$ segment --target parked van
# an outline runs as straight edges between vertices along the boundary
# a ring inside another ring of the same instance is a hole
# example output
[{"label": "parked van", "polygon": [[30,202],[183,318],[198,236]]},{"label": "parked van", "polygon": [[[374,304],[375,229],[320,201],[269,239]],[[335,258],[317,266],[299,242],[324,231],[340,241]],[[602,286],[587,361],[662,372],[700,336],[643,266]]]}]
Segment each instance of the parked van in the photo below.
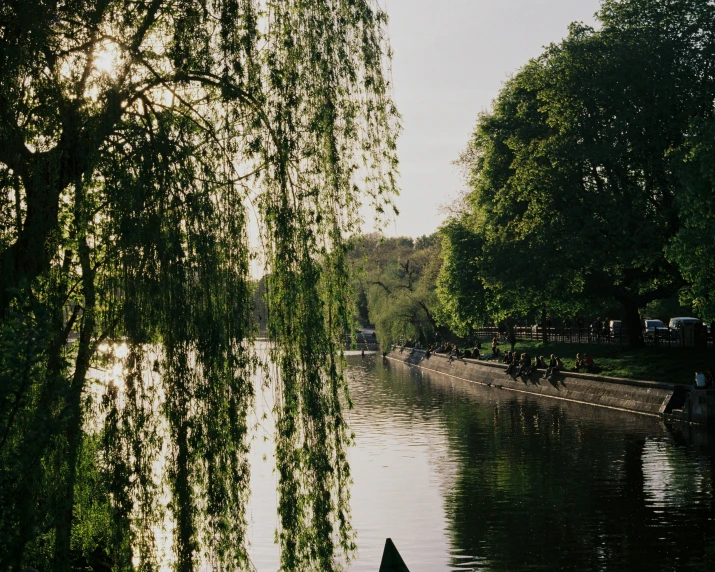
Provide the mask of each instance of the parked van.
[{"label": "parked van", "polygon": [[[671,339],[680,339],[682,334],[682,327],[689,326],[697,328],[703,324],[703,323],[700,319],[691,317],[678,317],[670,319],[669,325],[671,332]],[[683,345],[690,345],[694,344],[694,340],[687,341],[683,340]]]},{"label": "parked van", "polygon": [[677,317],[675,318],[671,318],[669,323],[669,327],[671,330],[675,329],[679,329],[686,324],[699,325],[703,322],[699,319],[691,317]]}]

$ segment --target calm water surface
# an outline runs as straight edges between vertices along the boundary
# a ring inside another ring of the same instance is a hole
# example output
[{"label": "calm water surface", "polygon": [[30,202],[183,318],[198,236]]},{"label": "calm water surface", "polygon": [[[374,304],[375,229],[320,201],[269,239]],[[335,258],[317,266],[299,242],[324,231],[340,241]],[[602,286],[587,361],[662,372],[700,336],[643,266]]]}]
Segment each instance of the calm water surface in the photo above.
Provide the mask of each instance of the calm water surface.
[{"label": "calm water surface", "polygon": [[[354,479],[352,505],[359,552],[350,569],[377,572],[386,536],[393,539],[411,572],[453,570],[654,570],[715,571],[715,433],[669,428],[659,419],[510,393],[410,368],[400,363],[358,357],[350,359],[350,385],[355,407],[349,417],[357,442],[350,455]],[[272,470],[271,422],[260,413],[271,409],[265,395],[258,402],[261,437],[254,443],[250,534],[252,560],[259,571],[278,569],[278,551],[272,540],[276,526],[276,478]]]}]

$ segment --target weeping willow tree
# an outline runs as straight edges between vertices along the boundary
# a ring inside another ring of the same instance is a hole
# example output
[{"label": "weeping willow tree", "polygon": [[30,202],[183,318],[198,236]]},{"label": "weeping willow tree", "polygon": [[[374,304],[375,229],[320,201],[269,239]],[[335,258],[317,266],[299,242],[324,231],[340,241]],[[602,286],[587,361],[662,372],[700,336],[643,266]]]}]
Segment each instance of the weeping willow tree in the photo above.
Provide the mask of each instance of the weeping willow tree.
[{"label": "weeping willow tree", "polygon": [[[346,241],[359,223],[358,207],[368,202],[381,211],[395,192],[397,113],[389,96],[386,16],[375,0],[35,0],[7,0],[0,7],[0,345],[0,568],[157,570],[157,533],[171,521],[171,560],[176,571],[194,570],[204,561],[221,570],[250,569],[245,538],[250,410],[260,356],[252,349],[251,263],[260,257],[267,272],[269,328],[277,392],[276,466],[279,479],[279,539],[282,570],[333,570],[355,550],[349,514],[348,430],[342,412],[347,400],[339,340],[348,324]],[[95,369],[120,368],[117,378],[101,385],[92,382]]]}]

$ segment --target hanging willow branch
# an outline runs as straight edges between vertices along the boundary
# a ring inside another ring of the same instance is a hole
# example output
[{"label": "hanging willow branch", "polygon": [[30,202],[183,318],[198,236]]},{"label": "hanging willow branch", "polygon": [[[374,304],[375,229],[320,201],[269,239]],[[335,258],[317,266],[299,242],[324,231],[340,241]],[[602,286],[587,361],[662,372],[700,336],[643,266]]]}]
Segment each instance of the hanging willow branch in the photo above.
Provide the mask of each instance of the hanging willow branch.
[{"label": "hanging willow branch", "polygon": [[[27,566],[64,571],[80,566],[156,570],[158,534],[166,517],[172,521],[172,563],[177,571],[195,570],[203,561],[225,570],[249,569],[245,509],[249,492],[247,415],[252,405],[259,358],[253,347],[251,226],[258,228],[268,287],[269,332],[278,388],[276,454],[279,488],[281,567],[285,570],[333,570],[350,558],[356,544],[350,525],[348,447],[351,439],[342,411],[348,404],[340,340],[350,324],[347,295],[346,240],[359,227],[359,206],[368,202],[380,213],[395,194],[397,115],[389,94],[386,16],[375,0],[157,0],[73,2],[7,0],[0,9],[0,186],[0,507],[0,572]],[[97,386],[90,368],[117,369],[116,378]]]}]

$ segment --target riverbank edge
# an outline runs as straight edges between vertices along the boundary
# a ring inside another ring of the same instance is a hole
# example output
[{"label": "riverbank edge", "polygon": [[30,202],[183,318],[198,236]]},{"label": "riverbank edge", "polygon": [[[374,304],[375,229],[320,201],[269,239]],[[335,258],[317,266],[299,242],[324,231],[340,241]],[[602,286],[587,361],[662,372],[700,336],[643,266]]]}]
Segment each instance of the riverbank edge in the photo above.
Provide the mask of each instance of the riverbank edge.
[{"label": "riverbank edge", "polygon": [[451,359],[443,354],[431,354],[428,358],[424,350],[394,347],[385,355],[388,359],[476,384],[507,390],[645,415],[672,419],[689,423],[712,424],[715,420],[715,390],[698,390],[691,386],[643,380],[638,380],[575,372],[558,372],[546,381],[535,374],[529,379],[507,375],[503,364],[471,359]]}]

